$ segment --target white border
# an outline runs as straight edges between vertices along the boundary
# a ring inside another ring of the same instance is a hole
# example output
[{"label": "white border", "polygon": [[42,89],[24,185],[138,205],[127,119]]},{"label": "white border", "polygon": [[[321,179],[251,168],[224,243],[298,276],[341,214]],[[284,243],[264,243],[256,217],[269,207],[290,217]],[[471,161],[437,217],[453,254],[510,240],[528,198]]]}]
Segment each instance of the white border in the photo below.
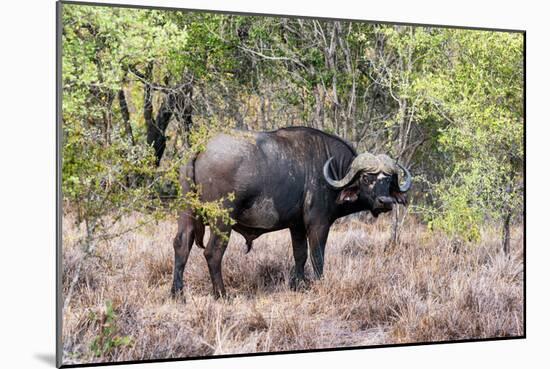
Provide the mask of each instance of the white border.
[{"label": "white border", "polygon": [[[258,368],[305,367],[336,368],[344,366],[371,366],[419,368],[455,368],[482,367],[517,368],[529,363],[548,362],[544,351],[548,346],[548,273],[549,247],[546,235],[548,200],[543,188],[550,182],[546,180],[549,132],[548,128],[549,66],[548,12],[543,5],[531,5],[526,2],[498,1],[379,1],[325,0],[309,1],[283,0],[265,2],[249,0],[188,0],[113,1],[117,3],[284,14],[482,27],[527,29],[527,120],[528,198],[527,202],[528,236],[527,252],[528,300],[527,340],[423,346],[209,360],[135,365],[131,368],[180,368]],[[0,156],[1,160],[0,199],[2,219],[0,237],[2,298],[0,306],[0,333],[2,340],[2,367],[52,367],[55,348],[55,121],[55,5],[53,0],[13,1],[2,4],[0,27],[2,38],[1,77]]]}]

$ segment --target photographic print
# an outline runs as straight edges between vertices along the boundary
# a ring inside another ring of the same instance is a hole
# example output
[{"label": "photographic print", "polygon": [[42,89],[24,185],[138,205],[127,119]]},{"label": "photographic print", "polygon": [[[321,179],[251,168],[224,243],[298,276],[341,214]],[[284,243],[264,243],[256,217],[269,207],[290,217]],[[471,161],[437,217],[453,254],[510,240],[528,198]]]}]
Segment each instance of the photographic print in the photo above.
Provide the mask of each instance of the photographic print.
[{"label": "photographic print", "polygon": [[525,337],[524,235],[525,163],[525,32],[278,15],[231,14],[222,12],[60,2],[58,6],[58,208],[58,365],[153,361],[449,342],[476,341]]}]

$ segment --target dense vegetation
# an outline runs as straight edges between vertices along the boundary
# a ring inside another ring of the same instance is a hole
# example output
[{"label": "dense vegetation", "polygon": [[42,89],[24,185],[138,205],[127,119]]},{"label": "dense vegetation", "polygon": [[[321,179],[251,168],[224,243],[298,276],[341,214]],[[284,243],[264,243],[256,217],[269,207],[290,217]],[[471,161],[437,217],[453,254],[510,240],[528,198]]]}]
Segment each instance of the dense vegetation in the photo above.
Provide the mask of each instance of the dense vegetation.
[{"label": "dense vegetation", "polygon": [[489,219],[506,225],[522,214],[523,148],[523,36],[512,33],[369,24],[354,22],[261,17],[65,5],[63,15],[63,188],[65,199],[76,206],[85,221],[95,229],[114,208],[119,212],[157,209],[162,196],[177,194],[176,169],[190,153],[199,149],[209,131],[223,126],[264,131],[290,125],[305,125],[332,132],[353,143],[361,151],[386,152],[411,168],[415,176],[414,211],[433,227],[465,240],[478,240],[481,226]]}]

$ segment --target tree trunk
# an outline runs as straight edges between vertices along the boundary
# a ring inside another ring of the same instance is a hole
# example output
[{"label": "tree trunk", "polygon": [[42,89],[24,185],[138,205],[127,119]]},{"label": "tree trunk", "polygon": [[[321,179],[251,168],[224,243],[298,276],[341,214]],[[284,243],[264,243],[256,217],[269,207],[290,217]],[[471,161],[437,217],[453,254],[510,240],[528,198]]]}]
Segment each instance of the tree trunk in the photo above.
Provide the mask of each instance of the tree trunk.
[{"label": "tree trunk", "polygon": [[259,114],[259,125],[261,130],[265,131],[266,129],[265,110],[265,99],[263,95],[260,95],[259,111],[258,116]]},{"label": "tree trunk", "polygon": [[159,165],[166,147],[166,139],[165,132],[167,128],[169,122],[172,116],[172,112],[169,106],[166,97],[159,110],[155,119],[147,122],[147,144],[152,145],[155,153],[156,159],[156,165]]},{"label": "tree trunk", "polygon": [[136,145],[135,144],[135,140],[133,134],[132,128],[130,122],[130,115],[127,102],[124,91],[125,90],[121,88],[118,93],[119,106],[120,108],[124,124],[126,138],[130,141],[132,146]]},{"label": "tree trunk", "polygon": [[385,251],[386,251],[388,247],[392,247],[396,245],[398,240],[398,235],[399,235],[398,231],[399,225],[399,216],[400,210],[399,206],[395,206],[393,211],[392,212],[392,225],[390,239],[384,250]]},{"label": "tree trunk", "polygon": [[325,129],[324,118],[324,102],[325,98],[324,91],[320,85],[321,84],[316,84],[313,89],[315,100],[314,124],[314,128],[321,129]]},{"label": "tree trunk", "polygon": [[[503,250],[506,255],[510,255],[510,225],[512,214],[512,205],[508,201],[505,207],[503,230],[503,238],[502,240]],[[511,194],[513,190],[514,177],[515,177],[514,171],[510,171],[509,178],[509,183],[506,189],[507,194],[506,198],[510,201]],[[510,158],[510,167],[514,169],[514,164]]]},{"label": "tree trunk", "polygon": [[509,255],[510,251],[510,227],[511,215],[511,211],[508,210],[504,218],[503,231],[503,238],[502,240],[503,250],[506,255]]},{"label": "tree trunk", "polygon": [[269,92],[267,97],[266,110],[266,121],[267,127],[268,129],[272,129],[271,124],[271,108],[272,110],[271,103],[271,95],[272,97],[271,83],[269,86]]},{"label": "tree trunk", "polygon": [[156,159],[156,165],[159,165],[166,146],[166,142],[165,131],[172,114],[168,106],[167,96],[165,97],[157,114],[157,118],[153,118],[153,99],[152,92],[153,88],[150,83],[152,77],[153,67],[153,63],[151,62],[147,65],[144,77],[146,81],[144,87],[144,117],[147,129],[147,135],[146,140],[147,144],[153,146]]},{"label": "tree trunk", "polygon": [[[189,135],[191,128],[193,125],[192,115],[193,111],[193,85],[191,84],[186,86],[179,89],[179,94],[176,101],[179,101],[177,118],[183,126],[185,133],[184,141],[186,147],[190,147],[189,139]],[[183,104],[180,103],[183,102]]]},{"label": "tree trunk", "polygon": [[[173,115],[184,126],[184,130],[188,133],[192,125],[192,94],[193,90],[191,84],[182,85],[172,88],[164,87],[164,90],[170,90],[164,96],[162,103],[155,118],[153,118],[153,110],[152,93],[153,87],[150,82],[152,77],[153,64],[149,62],[144,77],[144,116],[147,128],[147,144],[153,146],[156,158],[156,165],[159,166],[166,147],[166,137],[165,132]],[[188,145],[187,138],[186,134],[186,145]]]}]

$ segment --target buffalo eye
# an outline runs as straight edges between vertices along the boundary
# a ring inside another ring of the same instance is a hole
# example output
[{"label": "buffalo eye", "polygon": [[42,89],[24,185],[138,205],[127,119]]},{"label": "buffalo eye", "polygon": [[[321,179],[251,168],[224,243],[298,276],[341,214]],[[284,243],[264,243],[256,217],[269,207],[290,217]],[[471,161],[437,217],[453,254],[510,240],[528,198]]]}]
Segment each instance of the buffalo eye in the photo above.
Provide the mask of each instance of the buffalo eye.
[{"label": "buffalo eye", "polygon": [[376,176],[372,174],[364,173],[363,172],[360,179],[363,184],[367,184],[372,183],[376,181]]}]

